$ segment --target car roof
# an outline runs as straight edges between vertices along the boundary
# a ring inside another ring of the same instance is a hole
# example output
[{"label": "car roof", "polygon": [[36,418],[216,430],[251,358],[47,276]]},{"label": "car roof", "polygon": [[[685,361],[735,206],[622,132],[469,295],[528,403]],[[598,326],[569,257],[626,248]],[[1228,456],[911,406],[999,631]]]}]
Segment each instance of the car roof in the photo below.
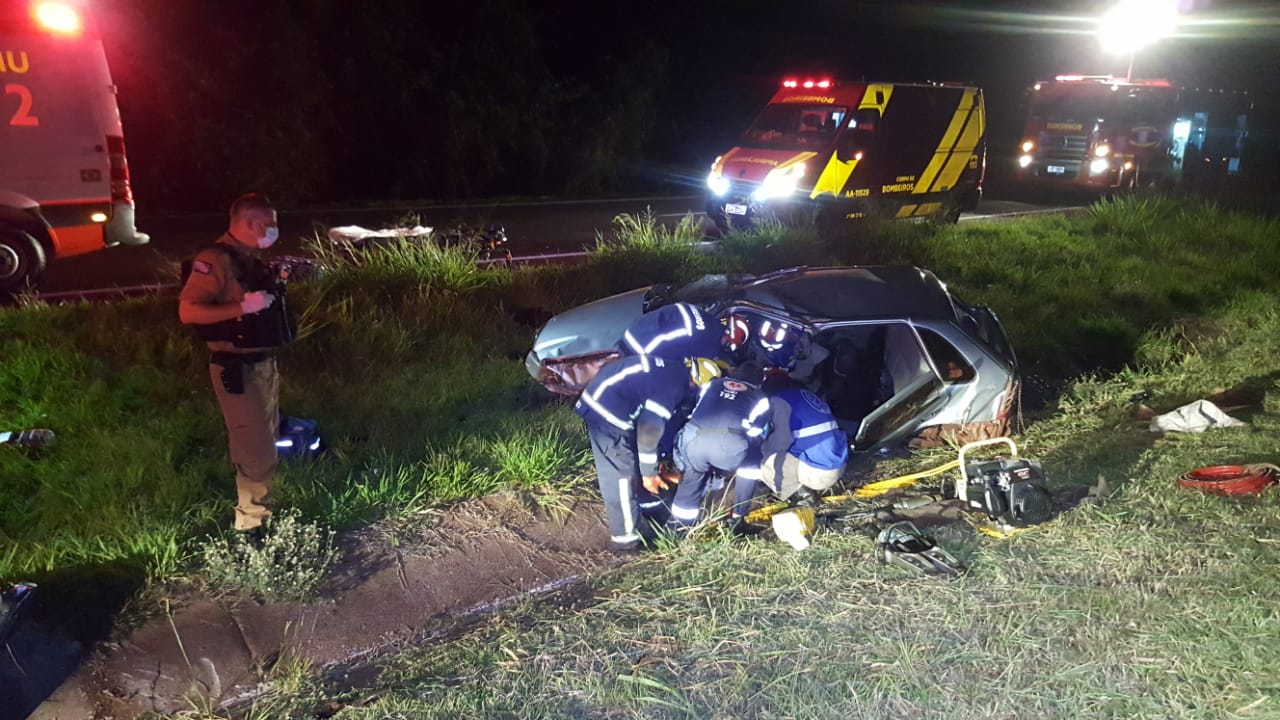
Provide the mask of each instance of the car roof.
[{"label": "car roof", "polygon": [[718,298],[782,310],[791,315],[814,320],[861,320],[910,317],[954,320],[956,316],[949,291],[931,272],[913,266],[851,266],[819,268],[794,268],[752,278],[748,276],[730,284]]}]

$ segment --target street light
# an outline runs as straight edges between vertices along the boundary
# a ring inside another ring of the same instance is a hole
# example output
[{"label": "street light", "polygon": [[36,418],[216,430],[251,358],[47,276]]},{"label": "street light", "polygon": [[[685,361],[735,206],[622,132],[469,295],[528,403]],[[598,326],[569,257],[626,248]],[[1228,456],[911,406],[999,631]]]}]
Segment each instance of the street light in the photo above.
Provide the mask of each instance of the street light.
[{"label": "street light", "polygon": [[1132,80],[1134,58],[1138,50],[1172,34],[1176,29],[1178,18],[1178,0],[1122,0],[1099,19],[1098,36],[1104,51],[1119,54],[1128,53],[1129,59],[1126,82]]}]

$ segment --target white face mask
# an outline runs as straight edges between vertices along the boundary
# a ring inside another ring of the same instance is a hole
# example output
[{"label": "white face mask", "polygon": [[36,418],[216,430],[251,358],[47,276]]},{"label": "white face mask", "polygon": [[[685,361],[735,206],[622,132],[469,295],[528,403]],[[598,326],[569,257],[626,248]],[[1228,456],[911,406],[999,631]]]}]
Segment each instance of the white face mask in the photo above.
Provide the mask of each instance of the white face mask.
[{"label": "white face mask", "polygon": [[278,227],[271,226],[266,228],[265,235],[258,239],[258,247],[261,249],[266,249],[272,246],[277,240],[279,236],[279,232]]}]

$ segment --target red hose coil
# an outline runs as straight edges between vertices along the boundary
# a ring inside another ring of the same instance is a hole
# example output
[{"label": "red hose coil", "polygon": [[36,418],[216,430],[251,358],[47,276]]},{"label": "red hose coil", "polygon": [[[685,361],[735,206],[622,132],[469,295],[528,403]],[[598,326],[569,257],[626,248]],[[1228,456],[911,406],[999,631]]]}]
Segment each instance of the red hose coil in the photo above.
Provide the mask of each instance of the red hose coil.
[{"label": "red hose coil", "polygon": [[1276,481],[1279,469],[1275,465],[1263,464],[1254,465],[1228,465],[1204,467],[1185,473],[1178,478],[1178,486],[1226,496],[1257,494]]}]

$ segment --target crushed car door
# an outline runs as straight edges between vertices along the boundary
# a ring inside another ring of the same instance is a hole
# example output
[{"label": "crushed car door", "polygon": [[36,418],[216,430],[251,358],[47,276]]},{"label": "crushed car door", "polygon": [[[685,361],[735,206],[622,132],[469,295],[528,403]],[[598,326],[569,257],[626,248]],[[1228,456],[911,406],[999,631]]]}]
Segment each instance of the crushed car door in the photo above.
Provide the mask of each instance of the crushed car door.
[{"label": "crushed car door", "polygon": [[854,450],[861,452],[878,449],[912,434],[946,403],[945,385],[930,361],[918,335],[913,327],[905,323],[890,323],[885,328],[884,371],[892,392],[889,398],[875,408],[862,420],[853,442]]}]

